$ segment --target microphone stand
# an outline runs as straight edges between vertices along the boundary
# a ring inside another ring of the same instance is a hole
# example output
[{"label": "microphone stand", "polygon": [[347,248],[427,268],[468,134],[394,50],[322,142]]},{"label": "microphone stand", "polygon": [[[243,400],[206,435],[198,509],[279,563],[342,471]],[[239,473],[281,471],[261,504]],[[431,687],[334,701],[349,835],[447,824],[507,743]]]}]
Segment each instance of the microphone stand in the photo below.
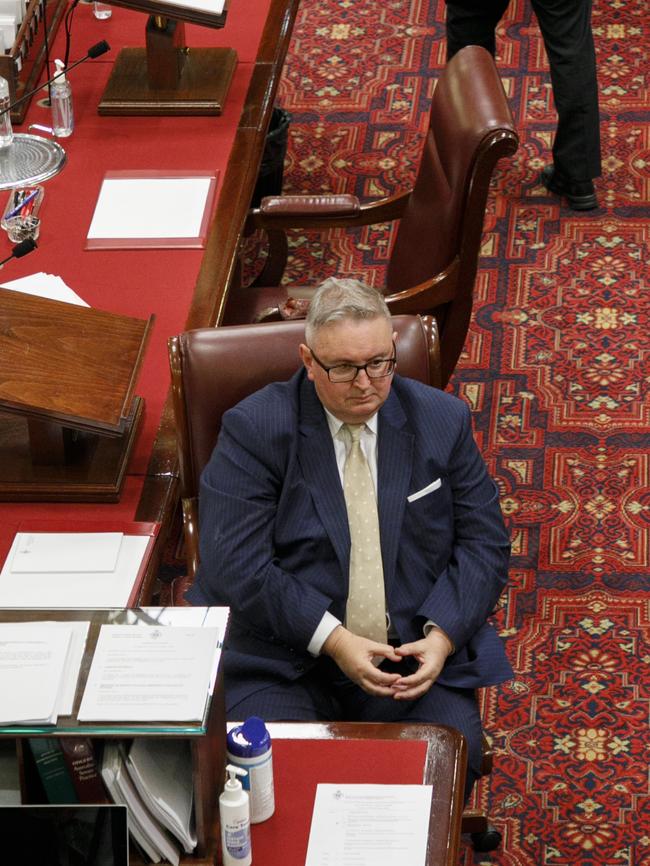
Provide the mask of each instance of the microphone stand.
[{"label": "microphone stand", "polygon": [[48,79],[47,81],[23,95],[0,112],[0,116],[8,112],[39,91],[50,85],[59,77],[65,75],[73,69],[89,59],[94,59],[102,55],[110,50],[110,46],[106,40],[101,41],[90,47],[85,56],[76,61],[72,64]]}]

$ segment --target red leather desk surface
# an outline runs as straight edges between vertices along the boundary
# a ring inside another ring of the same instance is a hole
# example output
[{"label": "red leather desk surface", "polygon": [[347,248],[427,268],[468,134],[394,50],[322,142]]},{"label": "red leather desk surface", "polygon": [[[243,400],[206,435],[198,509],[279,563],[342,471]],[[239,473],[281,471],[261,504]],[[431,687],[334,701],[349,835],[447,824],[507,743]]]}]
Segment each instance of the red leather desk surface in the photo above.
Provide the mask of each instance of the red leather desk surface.
[{"label": "red leather desk surface", "polygon": [[276,810],[273,816],[265,822],[252,826],[252,844],[253,862],[262,866],[304,866],[317,783],[422,784],[426,757],[427,743],[422,740],[294,740],[273,739],[273,760]]},{"label": "red leather desk surface", "polygon": [[[89,304],[100,309],[141,317],[154,313],[156,320],[135,392],[145,398],[145,416],[120,502],[115,505],[0,503],[0,520],[53,517],[133,519],[169,384],[166,340],[183,329],[204,251],[200,250],[84,250],[84,243],[105,171],[113,169],[217,169],[219,173],[215,208],[218,204],[223,175],[232,147],[269,6],[269,0],[248,0],[234,4],[222,31],[186,24],[186,42],[190,47],[229,45],[237,50],[239,61],[222,116],[218,117],[99,117],[96,109],[120,47],[143,46],[146,15],[114,6],[110,21],[96,21],[92,15],[92,5],[80,4],[75,12],[70,63],[84,55],[89,46],[105,38],[113,50],[97,60],[90,60],[71,72],[76,126],[72,137],[61,140],[68,161],[60,173],[44,183],[45,197],[41,211],[42,223],[38,249],[26,257],[11,262],[1,273],[3,282],[39,271],[58,275]],[[50,124],[50,111],[32,102],[25,121],[15,132],[27,132],[28,123]],[[50,55],[53,59],[64,54],[63,30],[61,26]],[[0,233],[0,253],[6,257],[11,247],[4,233]],[[0,192],[0,207],[8,194]]]}]

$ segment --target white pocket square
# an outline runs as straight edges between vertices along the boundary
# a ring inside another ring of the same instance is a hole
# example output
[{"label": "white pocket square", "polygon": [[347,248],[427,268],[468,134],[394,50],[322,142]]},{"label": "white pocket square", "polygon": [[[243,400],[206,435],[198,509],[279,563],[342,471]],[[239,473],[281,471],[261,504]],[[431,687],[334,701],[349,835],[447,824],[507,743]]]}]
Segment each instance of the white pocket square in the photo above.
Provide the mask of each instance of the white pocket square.
[{"label": "white pocket square", "polygon": [[438,478],[425,487],[418,491],[408,496],[407,499],[408,503],[413,502],[435,491],[441,487],[442,482],[440,478]]}]

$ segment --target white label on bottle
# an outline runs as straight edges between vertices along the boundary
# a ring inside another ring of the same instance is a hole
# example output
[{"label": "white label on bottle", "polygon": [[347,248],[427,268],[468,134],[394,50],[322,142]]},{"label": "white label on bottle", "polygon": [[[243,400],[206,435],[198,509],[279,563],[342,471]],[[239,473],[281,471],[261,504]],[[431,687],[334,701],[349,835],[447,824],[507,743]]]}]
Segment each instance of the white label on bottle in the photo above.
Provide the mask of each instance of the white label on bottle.
[{"label": "white label on bottle", "polygon": [[225,838],[225,845],[228,852],[233,858],[239,859],[243,859],[247,858],[250,852],[250,833],[248,821],[243,819],[226,826],[224,834]]},{"label": "white label on bottle", "polygon": [[273,814],[274,808],[274,791],[272,762],[269,758],[259,765],[247,767],[250,778],[250,802],[251,822],[256,823],[265,820]]}]

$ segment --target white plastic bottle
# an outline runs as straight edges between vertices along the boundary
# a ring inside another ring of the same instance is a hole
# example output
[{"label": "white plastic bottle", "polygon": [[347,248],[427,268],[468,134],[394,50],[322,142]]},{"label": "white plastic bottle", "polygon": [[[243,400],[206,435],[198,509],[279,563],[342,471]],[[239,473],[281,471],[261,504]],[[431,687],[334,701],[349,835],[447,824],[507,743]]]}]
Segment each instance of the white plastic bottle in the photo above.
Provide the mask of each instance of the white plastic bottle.
[{"label": "white plastic bottle", "polygon": [[272,762],[272,747],[270,735],[263,720],[252,715],[243,724],[232,729],[227,736],[227,753],[226,758],[228,762],[247,771],[248,775],[243,784],[244,789],[249,791],[250,798],[250,817],[253,824],[263,822],[273,815],[275,808],[273,767]]},{"label": "white plastic bottle", "polygon": [[[8,147],[13,142],[13,132],[10,111],[4,111],[0,116],[0,148]],[[0,77],[0,112],[7,108],[11,105],[9,83],[5,78]]]},{"label": "white plastic bottle", "polygon": [[64,65],[61,60],[55,59],[56,75],[51,85],[50,96],[52,112],[52,124],[53,132],[56,137],[67,137],[72,134],[74,127],[74,118],[71,86],[65,75]]},{"label": "white plastic bottle", "polygon": [[246,771],[229,763],[226,767],[228,778],[219,799],[219,808],[221,828],[222,856],[223,866],[250,866],[252,860],[250,826],[249,798],[237,776],[246,776]]}]

